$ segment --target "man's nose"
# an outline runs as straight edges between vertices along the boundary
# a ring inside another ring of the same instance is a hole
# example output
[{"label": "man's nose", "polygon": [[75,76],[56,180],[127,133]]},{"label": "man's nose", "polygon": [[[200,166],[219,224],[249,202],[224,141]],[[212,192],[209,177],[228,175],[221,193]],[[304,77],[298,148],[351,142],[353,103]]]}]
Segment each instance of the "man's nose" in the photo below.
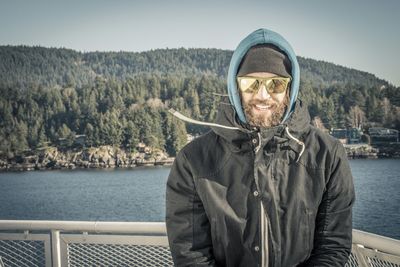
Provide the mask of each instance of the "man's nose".
[{"label": "man's nose", "polygon": [[271,98],[271,96],[267,91],[266,86],[263,84],[261,84],[257,93],[257,97],[260,99],[266,99]]}]

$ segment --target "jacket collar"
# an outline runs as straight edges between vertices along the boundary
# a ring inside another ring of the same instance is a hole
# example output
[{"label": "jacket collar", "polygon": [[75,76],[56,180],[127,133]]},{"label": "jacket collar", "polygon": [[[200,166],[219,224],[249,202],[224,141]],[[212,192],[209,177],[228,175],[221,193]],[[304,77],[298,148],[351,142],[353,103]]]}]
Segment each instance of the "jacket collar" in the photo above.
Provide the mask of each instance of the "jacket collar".
[{"label": "jacket collar", "polygon": [[279,144],[289,141],[288,145],[298,153],[299,148],[298,144],[289,138],[285,129],[287,127],[291,134],[301,139],[310,126],[310,116],[306,107],[300,99],[296,101],[295,109],[285,123],[275,126],[276,127],[265,128],[251,127],[248,123],[243,123],[239,120],[233,105],[232,106],[227,98],[223,98],[220,103],[216,120],[216,123],[219,124],[239,128],[235,130],[222,128],[218,127],[211,127],[214,132],[230,144],[233,150],[238,152],[250,150],[254,148],[252,144],[252,139],[261,137],[261,145],[263,146],[271,141],[272,139]]}]

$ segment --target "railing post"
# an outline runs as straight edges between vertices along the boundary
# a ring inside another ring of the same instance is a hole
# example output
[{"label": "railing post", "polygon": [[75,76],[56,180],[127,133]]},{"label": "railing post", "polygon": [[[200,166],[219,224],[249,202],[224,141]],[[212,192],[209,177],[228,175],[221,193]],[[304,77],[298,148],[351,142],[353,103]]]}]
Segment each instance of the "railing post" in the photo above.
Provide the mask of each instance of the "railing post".
[{"label": "railing post", "polygon": [[358,262],[358,266],[361,267],[370,267],[371,265],[367,263],[365,258],[363,254],[360,250],[359,248],[364,246],[355,244],[354,246],[353,244],[353,249],[352,253],[356,256]]},{"label": "railing post", "polygon": [[52,259],[53,267],[61,267],[61,258],[60,239],[60,231],[58,230],[51,230],[51,234],[52,252]]}]

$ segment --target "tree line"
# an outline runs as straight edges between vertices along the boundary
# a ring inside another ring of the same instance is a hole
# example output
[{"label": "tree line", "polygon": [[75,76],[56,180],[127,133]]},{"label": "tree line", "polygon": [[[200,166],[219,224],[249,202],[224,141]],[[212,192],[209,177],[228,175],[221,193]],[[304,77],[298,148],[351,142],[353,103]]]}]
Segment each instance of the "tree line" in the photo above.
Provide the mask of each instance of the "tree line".
[{"label": "tree line", "polygon": [[[185,124],[168,114],[168,109],[173,108],[195,119],[213,121],[216,117],[219,94],[226,94],[226,77],[231,51],[214,49],[161,49],[139,53],[121,52],[100,52],[82,53],[66,49],[17,46],[2,46],[0,50],[0,152],[2,156],[11,157],[28,149],[32,150],[49,144],[57,144],[58,140],[63,139],[72,147],[75,135],[85,134],[85,146],[113,145],[132,151],[139,142],[164,151],[173,157],[186,142],[187,134],[199,134],[209,129],[200,126]],[[312,118],[319,118],[326,128],[360,127],[366,130],[372,126],[383,126],[400,130],[400,89],[370,74],[324,62],[299,57],[301,71],[300,98],[308,104]]]}]

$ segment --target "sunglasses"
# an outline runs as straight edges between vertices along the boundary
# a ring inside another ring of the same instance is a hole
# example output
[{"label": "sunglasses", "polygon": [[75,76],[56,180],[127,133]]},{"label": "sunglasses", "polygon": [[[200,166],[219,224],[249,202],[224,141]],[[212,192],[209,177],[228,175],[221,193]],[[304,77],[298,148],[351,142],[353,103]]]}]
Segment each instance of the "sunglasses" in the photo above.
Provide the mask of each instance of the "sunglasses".
[{"label": "sunglasses", "polygon": [[280,77],[278,76],[265,78],[261,77],[243,76],[237,78],[238,86],[241,91],[247,93],[254,93],[258,92],[262,84],[264,84],[266,89],[269,94],[273,93],[276,94],[285,92],[291,79],[292,78]]}]

